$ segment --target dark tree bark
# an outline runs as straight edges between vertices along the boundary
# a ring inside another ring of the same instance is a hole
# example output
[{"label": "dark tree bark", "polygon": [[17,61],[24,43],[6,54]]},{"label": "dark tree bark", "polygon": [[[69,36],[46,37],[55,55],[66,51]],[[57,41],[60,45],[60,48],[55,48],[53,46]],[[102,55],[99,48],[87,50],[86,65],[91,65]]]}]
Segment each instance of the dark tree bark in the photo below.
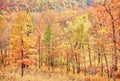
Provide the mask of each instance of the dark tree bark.
[{"label": "dark tree bark", "polygon": [[113,65],[115,69],[113,70],[116,71],[118,67],[117,60],[116,46],[116,37],[115,32],[116,34],[115,27],[115,23],[114,18],[112,12],[107,6],[106,1],[108,0],[105,0],[104,3],[104,7],[106,11],[109,15],[110,17],[112,22],[111,23],[112,27],[112,31],[113,41],[114,52],[113,57]]},{"label": "dark tree bark", "polygon": [[73,74],[75,74],[75,66],[74,65],[72,66],[73,70]]},{"label": "dark tree bark", "polygon": [[91,56],[90,47],[88,43],[88,47],[89,57],[89,61],[91,67],[92,65]]},{"label": "dark tree bark", "polygon": [[104,56],[104,57],[106,65],[108,78],[110,77],[108,65],[108,63],[107,58],[105,53]]},{"label": "dark tree bark", "polygon": [[51,63],[50,54],[50,43],[48,46],[48,70],[50,70]]},{"label": "dark tree bark", "polygon": [[4,64],[4,60],[3,49],[1,47],[1,63]]},{"label": "dark tree bark", "polygon": [[101,55],[101,75],[103,78],[103,57]]},{"label": "dark tree bark", "polygon": [[41,52],[40,49],[41,51],[40,46],[40,35],[38,38],[38,51],[39,59],[38,57],[39,61],[39,69],[41,66],[40,62],[41,58],[40,56],[42,56],[40,54]]},{"label": "dark tree bark", "polygon": [[78,62],[77,65],[77,74],[81,73],[80,72],[80,62]]},{"label": "dark tree bark", "polygon": [[[22,61],[21,70],[21,75],[23,78],[24,70],[24,63]],[[21,52],[21,60],[23,61],[24,54],[23,49],[22,47]],[[21,36],[21,45],[23,48],[23,40]]]},{"label": "dark tree bark", "polygon": [[84,74],[86,77],[86,59],[85,56],[86,58],[84,51],[84,46],[82,46],[83,57],[84,63]]},{"label": "dark tree bark", "polygon": [[67,70],[67,74],[69,71],[69,61],[67,56],[67,68],[66,66]]},{"label": "dark tree bark", "polygon": [[100,64],[100,57],[101,59],[100,54],[100,49],[98,47],[98,64]]}]

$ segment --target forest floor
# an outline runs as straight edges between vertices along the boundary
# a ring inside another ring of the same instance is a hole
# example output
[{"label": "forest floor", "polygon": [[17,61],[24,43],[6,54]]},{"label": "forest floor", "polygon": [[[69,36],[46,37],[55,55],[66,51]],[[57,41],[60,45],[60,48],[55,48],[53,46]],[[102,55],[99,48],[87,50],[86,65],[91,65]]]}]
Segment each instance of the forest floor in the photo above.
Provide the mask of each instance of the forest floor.
[{"label": "forest floor", "polygon": [[[103,77],[105,78],[103,78],[97,75],[92,76],[92,75],[83,76],[85,75],[80,73],[79,75],[77,74],[73,74],[71,73],[67,74],[67,73],[63,71],[62,73],[60,72],[55,72],[46,70],[42,70],[38,68],[34,69],[36,68],[31,69],[33,68],[25,68],[24,71],[24,75],[25,76],[21,77],[21,68],[19,67],[16,68],[14,67],[9,68],[11,67],[7,68],[3,68],[0,72],[0,81],[108,81],[107,78]],[[115,81],[120,81],[120,79],[119,79]]]}]

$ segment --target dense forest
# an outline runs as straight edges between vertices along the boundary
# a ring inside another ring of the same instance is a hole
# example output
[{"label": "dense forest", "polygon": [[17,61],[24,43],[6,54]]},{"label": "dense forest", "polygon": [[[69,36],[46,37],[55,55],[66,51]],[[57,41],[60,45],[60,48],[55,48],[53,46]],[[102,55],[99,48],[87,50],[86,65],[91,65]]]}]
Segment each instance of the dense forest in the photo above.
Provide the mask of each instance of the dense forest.
[{"label": "dense forest", "polygon": [[0,81],[120,81],[120,0],[0,0]]}]

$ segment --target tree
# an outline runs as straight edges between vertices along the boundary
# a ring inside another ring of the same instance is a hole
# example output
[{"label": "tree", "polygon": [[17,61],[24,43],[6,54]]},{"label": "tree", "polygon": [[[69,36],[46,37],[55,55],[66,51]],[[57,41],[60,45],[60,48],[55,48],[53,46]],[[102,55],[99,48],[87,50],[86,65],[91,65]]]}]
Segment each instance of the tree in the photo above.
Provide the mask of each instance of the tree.
[{"label": "tree", "polygon": [[97,61],[98,59],[98,64],[100,64],[101,72],[101,76],[103,76],[103,66],[104,68],[103,61],[103,56],[105,59],[106,65],[105,65],[107,69],[106,68],[108,77],[109,75],[109,67],[108,67],[109,65],[107,56],[108,56],[112,55],[108,53],[109,52],[105,50],[110,50],[111,48],[110,49],[111,45],[111,38],[109,38],[110,33],[109,29],[110,31],[110,28],[108,24],[106,23],[110,22],[108,20],[110,19],[107,13],[104,8],[105,7],[103,7],[99,5],[97,6],[94,7],[94,6],[91,7],[91,11],[89,13],[89,19],[92,24],[92,27],[90,29],[90,33],[89,31],[90,34],[94,39],[93,43],[95,55],[96,53],[98,57]]},{"label": "tree", "polygon": [[6,19],[5,15],[1,15],[0,13],[0,25],[1,23],[0,28],[0,51],[1,57],[0,57],[2,65],[4,62],[4,58],[5,54],[3,52],[7,46],[7,38],[5,36],[5,31],[7,27],[8,23],[7,22],[7,17]]},{"label": "tree", "polygon": [[47,57],[46,61],[48,65],[48,70],[50,70],[50,66],[51,62],[50,64],[51,61],[49,55],[50,57],[51,51],[51,47],[53,35],[53,31],[51,25],[49,25],[45,28],[44,39],[45,40],[43,40],[46,46],[47,50],[48,54],[47,52]]},{"label": "tree", "polygon": [[116,71],[118,67],[117,64],[117,56],[116,43],[116,37],[117,39],[116,34],[116,27],[115,23],[117,19],[120,19],[119,14],[119,8],[120,10],[119,1],[118,0],[112,1],[105,0],[103,5],[106,11],[109,15],[111,19],[110,23],[112,28],[112,36],[113,38],[114,50],[113,49],[114,53],[113,55],[114,59],[113,65],[114,71]]},{"label": "tree", "polygon": [[[71,49],[73,52],[72,52],[76,60],[75,60],[77,64],[78,67],[77,68],[79,74],[80,66],[79,68],[80,64],[79,61],[80,63],[79,58],[80,58],[79,55],[80,57],[79,53],[77,51],[78,54],[74,54],[77,53],[73,51],[75,50],[74,49],[78,48],[76,49],[81,49],[82,51],[82,56],[84,60],[84,70],[86,75],[86,63],[85,59],[86,55],[85,56],[84,48],[85,48],[88,43],[89,45],[89,39],[88,41],[89,37],[88,33],[87,33],[90,26],[91,26],[90,22],[88,18],[88,14],[86,14],[76,17],[74,21],[72,22],[70,22],[68,23],[71,30],[70,31],[71,35],[69,40],[71,45]],[[85,22],[87,23],[84,23]]]},{"label": "tree", "polygon": [[[105,0],[103,4],[102,2],[100,5],[95,6],[92,10],[94,15],[89,15],[94,17],[91,18],[91,22],[94,27],[94,35],[96,32],[96,37],[95,37],[97,41],[96,42],[98,49],[99,47],[98,53],[99,53],[98,55],[102,58],[103,55],[100,56],[100,54],[104,53],[104,56],[106,64],[108,76],[111,76],[112,75],[112,74],[113,73],[109,73],[109,69],[111,69],[112,68],[111,72],[112,71],[116,71],[117,69],[117,49],[116,44],[117,46],[116,42],[118,38],[117,35],[118,37],[118,33],[119,27],[117,27],[118,22],[119,18],[119,5],[118,0],[113,1]],[[112,55],[112,66],[113,67],[109,68],[108,65],[111,65],[107,62],[108,58],[106,58],[106,55],[109,55],[107,54],[109,53],[105,50],[109,50],[112,49],[111,52],[111,54],[108,54],[110,55]],[[115,53],[112,54],[112,52],[113,52]],[[109,41],[108,43],[106,42]],[[99,60],[100,62],[100,57]],[[111,74],[111,75],[108,75],[110,74]],[[108,32],[105,32],[106,31]],[[101,40],[103,41],[100,41]]]},{"label": "tree", "polygon": [[20,11],[20,12],[16,14],[15,18],[15,22],[11,28],[10,33],[10,38],[11,36],[10,41],[10,51],[11,55],[16,63],[18,59],[19,61],[20,59],[21,69],[21,76],[23,76],[25,63],[24,64],[24,60],[27,56],[28,58],[29,51],[28,51],[30,47],[28,40],[30,40],[29,37],[30,33],[33,32],[33,24],[32,17],[29,12],[25,11]]}]

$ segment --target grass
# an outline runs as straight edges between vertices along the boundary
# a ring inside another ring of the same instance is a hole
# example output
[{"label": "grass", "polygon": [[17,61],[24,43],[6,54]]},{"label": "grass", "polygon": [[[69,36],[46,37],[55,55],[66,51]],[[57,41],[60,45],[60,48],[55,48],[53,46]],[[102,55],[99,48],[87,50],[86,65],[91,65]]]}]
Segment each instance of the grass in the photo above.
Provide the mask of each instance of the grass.
[{"label": "grass", "polygon": [[[2,68],[2,70],[0,72],[1,75],[3,75],[3,77],[1,77],[0,81],[107,81],[109,80],[105,77],[101,77],[98,75],[90,76],[92,75],[83,76],[85,75],[81,73],[79,74],[72,74],[71,71],[68,75],[64,70],[62,73],[58,70],[55,71],[55,72],[44,70],[43,70],[36,68],[37,69],[33,68],[25,68],[24,75],[25,76],[21,77],[21,71],[20,67],[13,67],[9,68],[11,67],[5,67],[7,68]],[[120,81],[120,79],[118,79],[115,81]]]}]

